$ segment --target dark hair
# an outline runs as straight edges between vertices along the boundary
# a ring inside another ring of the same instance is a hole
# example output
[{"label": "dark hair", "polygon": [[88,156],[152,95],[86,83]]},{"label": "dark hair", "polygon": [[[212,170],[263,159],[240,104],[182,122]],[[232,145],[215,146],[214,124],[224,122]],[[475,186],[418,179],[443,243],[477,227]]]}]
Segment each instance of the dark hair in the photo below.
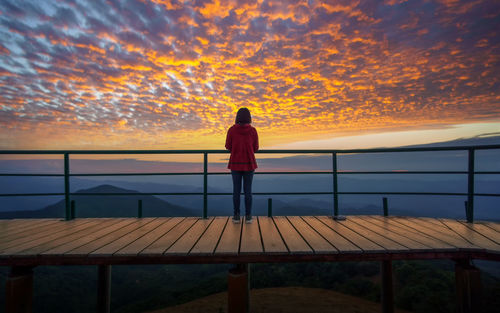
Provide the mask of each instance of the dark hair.
[{"label": "dark hair", "polygon": [[241,123],[239,124],[251,123],[251,116],[250,111],[246,108],[240,108],[237,113],[235,121],[236,124]]}]

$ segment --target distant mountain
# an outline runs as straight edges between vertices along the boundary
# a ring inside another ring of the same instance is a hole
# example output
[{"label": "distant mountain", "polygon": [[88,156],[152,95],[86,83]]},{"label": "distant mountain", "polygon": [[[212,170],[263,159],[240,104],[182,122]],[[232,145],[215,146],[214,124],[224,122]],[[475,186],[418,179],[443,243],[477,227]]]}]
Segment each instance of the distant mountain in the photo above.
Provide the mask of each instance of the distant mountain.
[{"label": "distant mountain", "polygon": [[496,145],[500,144],[500,131],[495,133],[483,134],[474,137],[466,138],[460,138],[453,140],[447,141],[428,144],[415,145],[411,147],[439,147],[458,146],[462,146],[485,145]]},{"label": "distant mountain", "polygon": [[[75,201],[76,217],[135,217],[138,213],[138,200],[142,199],[143,217],[178,216],[195,216],[200,214],[194,210],[162,200],[154,196],[132,195],[99,195],[95,196],[75,195],[71,198]],[[65,215],[65,202],[62,200],[54,204],[47,206],[40,210],[18,211],[0,212],[0,219],[13,218],[63,218]],[[112,185],[105,184],[94,187],[77,191],[76,193],[138,193],[137,191],[120,188]]]}]

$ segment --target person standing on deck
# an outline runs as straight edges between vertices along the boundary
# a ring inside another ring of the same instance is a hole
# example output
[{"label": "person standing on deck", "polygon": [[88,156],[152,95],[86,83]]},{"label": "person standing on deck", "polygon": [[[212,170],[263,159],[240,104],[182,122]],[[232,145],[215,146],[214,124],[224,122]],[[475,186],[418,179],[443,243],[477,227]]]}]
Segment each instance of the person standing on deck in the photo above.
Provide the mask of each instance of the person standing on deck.
[{"label": "person standing on deck", "polygon": [[251,116],[250,111],[246,108],[240,108],[237,113],[234,125],[228,129],[225,146],[231,153],[228,166],[231,171],[233,183],[233,204],[234,208],[233,223],[240,223],[240,199],[242,179],[245,198],[245,205],[246,223],[252,223],[252,192],[251,190],[254,170],[258,167],[256,161],[254,153],[259,149],[258,137],[257,130],[251,125]]}]

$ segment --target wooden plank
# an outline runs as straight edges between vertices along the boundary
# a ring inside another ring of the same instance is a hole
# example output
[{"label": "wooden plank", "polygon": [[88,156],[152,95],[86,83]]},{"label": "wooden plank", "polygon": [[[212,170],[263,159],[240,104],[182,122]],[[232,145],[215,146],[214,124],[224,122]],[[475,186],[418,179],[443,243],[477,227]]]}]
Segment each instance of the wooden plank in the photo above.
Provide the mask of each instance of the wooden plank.
[{"label": "wooden plank", "polygon": [[[432,219],[431,218],[411,217],[406,217],[407,220],[410,220],[415,223],[418,224],[423,227],[436,230],[442,232],[446,233],[450,231],[448,227],[447,227],[440,221],[436,218]],[[456,236],[456,234],[452,232],[452,236]]]},{"label": "wooden plank", "polygon": [[168,250],[163,253],[166,255],[185,255],[189,253],[189,252],[204,233],[213,221],[213,217],[205,219],[201,218],[181,237],[172,245],[168,249]]},{"label": "wooden plank", "polygon": [[419,251],[426,251],[430,250],[430,247],[410,239],[397,233],[395,233],[387,227],[381,227],[368,222],[359,216],[354,217],[349,220],[368,230],[382,236],[376,242],[380,245],[386,247],[387,250],[393,252],[398,251],[387,247],[393,245],[393,243],[397,243],[400,247],[402,246],[411,249]]},{"label": "wooden plank", "polygon": [[213,254],[218,243],[221,238],[223,230],[228,222],[229,218],[228,217],[218,216],[214,220],[200,239],[195,245],[189,253],[191,255],[209,255]]},{"label": "wooden plank", "polygon": [[83,219],[79,219],[65,222],[58,231],[39,237],[28,237],[29,241],[25,241],[21,244],[12,245],[8,248],[3,250],[0,255],[14,255],[26,249],[27,249],[56,240],[63,237],[69,236],[83,229],[87,228],[93,224],[91,220]]},{"label": "wooden plank", "polygon": [[436,239],[437,240],[447,243],[455,247],[462,249],[462,248],[473,249],[479,249],[479,247],[472,244],[465,240],[449,229],[445,227],[437,227],[436,224],[425,221],[420,224],[417,218],[391,218],[392,220],[416,231]]},{"label": "wooden plank", "polygon": [[483,248],[497,253],[500,252],[500,245],[479,233],[457,221],[453,220],[445,219],[440,219],[440,221],[463,238],[473,244]]},{"label": "wooden plank", "polygon": [[22,251],[18,252],[17,255],[37,255],[45,251],[50,250],[66,243],[76,241],[99,229],[105,228],[114,223],[115,223],[115,220],[111,218],[103,218],[99,219],[94,219],[89,223],[85,224],[87,227],[80,230],[70,235],[61,237],[54,240],[49,241],[39,245],[31,247]]},{"label": "wooden plank", "polygon": [[31,240],[35,237],[40,237],[64,228],[65,221],[59,221],[61,222],[49,223],[45,223],[40,226],[36,225],[32,227],[26,227],[19,231],[13,232],[9,235],[5,235],[0,241],[0,249],[9,247],[16,244],[20,244]]},{"label": "wooden plank", "polygon": [[343,226],[360,235],[374,242],[385,249],[389,252],[404,252],[410,250],[407,247],[389,238],[385,237],[370,229],[370,225],[368,225],[362,220],[356,216],[350,216],[345,220],[340,222]]},{"label": "wooden plank", "polygon": [[175,218],[159,218],[163,223],[150,232],[140,238],[117,251],[114,255],[125,256],[134,256],[138,255],[141,251],[154,242],[159,238],[164,235],[184,219],[179,217]]},{"label": "wooden plank", "polygon": [[500,223],[490,222],[485,221],[481,221],[482,224],[493,229],[494,230],[498,232],[500,232]]},{"label": "wooden plank", "polygon": [[27,225],[34,225],[42,223],[49,221],[56,221],[60,219],[56,219],[53,218],[49,219],[30,219],[24,218],[24,219],[20,218],[22,219],[0,219],[0,236],[4,230],[15,230],[21,228],[19,227],[24,227]]},{"label": "wooden plank", "polygon": [[371,223],[387,230],[392,233],[398,234],[402,237],[405,237],[411,240],[429,248],[438,250],[445,249],[447,250],[452,249],[456,250],[456,247],[453,246],[444,242],[438,241],[435,239],[422,234],[412,229],[400,224],[395,222],[389,218],[383,218],[379,219],[375,217],[371,216],[363,216],[362,218],[366,220],[369,223]]},{"label": "wooden plank", "polygon": [[[429,217],[418,217],[418,219],[428,224],[433,225],[438,227],[442,227],[443,225],[438,219]],[[415,218],[417,218],[416,216]]]},{"label": "wooden plank", "polygon": [[38,228],[43,227],[46,225],[54,224],[61,221],[60,219],[35,219],[37,220],[29,219],[16,219],[12,220],[0,220],[0,243],[5,239],[3,238],[11,237],[16,234],[16,237],[21,237],[20,233],[23,233],[30,229]]},{"label": "wooden plank", "polygon": [[258,217],[258,222],[262,237],[264,252],[269,254],[276,253],[288,253],[288,250],[284,243],[282,238],[271,217],[264,217],[260,216],[262,217]]},{"label": "wooden plank", "polygon": [[297,231],[309,245],[315,253],[338,253],[338,250],[322,237],[298,216],[289,216],[288,219]]},{"label": "wooden plank", "polygon": [[241,236],[242,224],[243,223],[235,224],[231,221],[228,221],[217,246],[215,250],[215,254],[230,254],[234,255],[238,254],[239,250],[240,240]]},{"label": "wooden plank", "polygon": [[139,253],[139,255],[161,255],[173,244],[187,231],[188,231],[199,218],[197,217],[189,217],[185,218],[168,232],[159,238],[154,242]]},{"label": "wooden plank", "polygon": [[96,250],[89,253],[89,256],[110,256],[119,250],[150,232],[159,226],[163,221],[160,219],[155,218],[150,222],[143,225],[139,225],[136,229],[122,236],[103,246]]},{"label": "wooden plank", "polygon": [[291,254],[311,254],[314,252],[311,248],[302,237],[290,223],[285,216],[274,216],[273,219],[279,231],[283,237],[283,239]]},{"label": "wooden plank", "polygon": [[156,218],[142,218],[140,219],[132,219],[132,222],[112,232],[100,237],[95,240],[84,245],[78,247],[70,251],[65,252],[65,255],[78,256],[88,256],[92,252],[116,240],[142,226],[146,225],[154,220]]},{"label": "wooden plank", "polygon": [[313,229],[317,232],[324,238],[333,246],[342,253],[361,253],[362,251],[361,249],[345,238],[337,233],[333,229],[328,227],[313,216],[302,216],[302,219]]},{"label": "wooden plank", "polygon": [[[450,236],[456,237],[458,235],[454,232],[448,227],[442,223],[439,219],[435,218],[433,219],[429,218],[411,217],[410,219],[416,223],[421,225],[421,226],[433,229],[443,233],[450,234]],[[430,221],[433,220],[432,222]],[[438,223],[440,224],[435,224]]]},{"label": "wooden plank", "polygon": [[317,219],[329,227],[334,230],[343,237],[348,239],[365,252],[384,252],[385,248],[368,239],[354,231],[344,225],[343,221],[338,221],[334,220],[330,217],[324,216],[316,216]]},{"label": "wooden plank", "polygon": [[362,218],[368,222],[373,223],[383,228],[386,228],[390,231],[422,244],[430,248],[435,249],[456,249],[456,247],[446,243],[446,242],[439,241],[432,237],[421,233],[412,228],[406,226],[396,222],[391,217],[373,216],[363,216]]},{"label": "wooden plank", "polygon": [[478,222],[473,223],[461,222],[462,224],[479,233],[482,235],[498,244],[500,244],[500,232],[498,232],[487,226]]},{"label": "wooden plank", "polygon": [[42,252],[41,255],[53,255],[51,256],[59,255],[63,255],[78,248],[98,240],[101,238],[130,224],[134,221],[134,219],[126,218],[113,218],[114,222],[106,227],[88,234],[76,241],[69,242],[49,250]]},{"label": "wooden plank", "polygon": [[249,224],[243,222],[242,229],[241,239],[241,243],[239,252],[240,254],[257,253],[263,253],[263,248],[262,244],[260,231],[258,223],[254,218],[254,222]]}]

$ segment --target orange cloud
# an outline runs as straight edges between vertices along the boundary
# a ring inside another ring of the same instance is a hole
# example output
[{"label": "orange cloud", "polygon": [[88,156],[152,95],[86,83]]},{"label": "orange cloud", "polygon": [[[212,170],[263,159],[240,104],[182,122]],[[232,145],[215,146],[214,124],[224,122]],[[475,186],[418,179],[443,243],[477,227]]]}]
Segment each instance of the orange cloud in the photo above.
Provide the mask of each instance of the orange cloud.
[{"label": "orange cloud", "polygon": [[[2,19],[0,29],[16,40],[0,45],[0,121],[4,127],[3,147],[31,145],[38,147],[108,147],[111,141],[116,147],[208,148],[221,147],[226,129],[230,126],[239,107],[246,106],[252,111],[264,145],[340,133],[441,124],[461,123],[497,118],[500,114],[499,77],[500,42],[492,19],[498,18],[498,5],[487,0],[462,7],[456,2],[433,1],[431,9],[423,3],[399,1],[373,2],[347,1],[206,1],[197,6],[179,1],[131,1],[127,7],[119,8],[96,2],[75,5],[73,22],[62,14],[51,16],[54,27],[40,19],[38,27],[26,19]],[[56,129],[71,130],[72,137],[64,135]]]}]

